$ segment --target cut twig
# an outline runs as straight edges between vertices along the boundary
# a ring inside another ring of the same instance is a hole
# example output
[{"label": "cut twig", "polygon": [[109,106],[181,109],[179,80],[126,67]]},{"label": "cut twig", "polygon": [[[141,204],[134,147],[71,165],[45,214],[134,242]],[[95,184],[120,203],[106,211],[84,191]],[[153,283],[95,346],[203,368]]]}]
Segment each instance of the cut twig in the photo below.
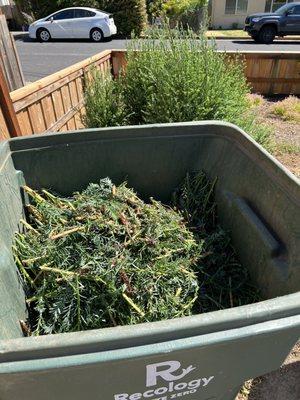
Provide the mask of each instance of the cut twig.
[{"label": "cut twig", "polygon": [[37,234],[40,233],[29,224],[24,220],[22,219],[21,218],[20,223],[21,223],[29,230],[33,231],[33,232]]},{"label": "cut twig", "polygon": [[123,297],[131,307],[143,317],[145,316],[145,313],[130,299],[132,298],[129,298],[124,292],[122,295]]},{"label": "cut twig", "polygon": [[75,227],[65,231],[58,234],[52,234],[48,237],[52,240],[55,240],[60,238],[65,237],[72,234],[80,231],[84,231],[85,229],[85,227]]},{"label": "cut twig", "polygon": [[25,191],[27,193],[36,201],[41,203],[46,201],[45,200],[45,199],[32,189],[31,188],[27,186],[23,186],[23,188]]}]

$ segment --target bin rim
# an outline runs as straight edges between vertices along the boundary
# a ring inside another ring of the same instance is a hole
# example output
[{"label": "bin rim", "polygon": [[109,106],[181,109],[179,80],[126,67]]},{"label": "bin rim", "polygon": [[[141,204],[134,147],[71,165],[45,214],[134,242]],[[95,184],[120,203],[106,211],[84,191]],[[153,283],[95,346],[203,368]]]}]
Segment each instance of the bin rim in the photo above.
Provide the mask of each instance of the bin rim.
[{"label": "bin rim", "polygon": [[238,328],[231,329],[224,334],[222,331],[208,334],[182,338],[166,342],[161,341],[153,344],[139,345],[132,343],[130,347],[124,348],[116,348],[88,353],[71,354],[60,356],[42,357],[38,359],[33,358],[3,362],[0,362],[0,375],[4,374],[21,373],[46,370],[59,368],[82,367],[95,364],[116,361],[150,357],[171,353],[174,358],[174,353],[210,345],[217,345],[224,344],[229,342],[244,341],[254,336],[265,336],[274,333],[295,329],[299,330],[300,326],[300,314],[296,317],[286,317],[281,319],[280,323],[273,320]]},{"label": "bin rim", "polygon": [[[285,328],[285,318],[300,317],[300,292],[243,306],[184,317],[161,321],[83,331],[13,339],[0,340],[0,366],[2,362],[23,360],[34,355],[38,358],[50,358],[64,354],[67,348],[68,355],[74,355],[86,352],[107,351],[131,347],[130,343],[135,343],[135,346],[144,346],[167,341],[192,338],[201,335],[206,335],[221,332],[226,335],[231,331],[237,329],[247,329],[254,325],[277,321],[275,326],[281,329]],[[299,333],[300,331],[300,320],[299,322]]]},{"label": "bin rim", "polygon": [[[203,121],[198,121],[156,124],[134,125],[112,127],[83,129],[64,132],[47,133],[43,134],[12,138],[4,141],[1,143],[8,143],[11,154],[29,150],[46,148],[50,146],[49,140],[52,146],[67,145],[85,142],[104,140],[121,140],[140,139],[152,137],[162,137],[167,138],[185,136],[183,137],[196,136],[201,132],[201,135],[214,136],[219,135],[230,141],[235,143],[242,151],[252,158],[254,154],[260,156],[260,161],[266,169],[268,174],[274,176],[273,168],[275,163],[277,169],[276,174],[276,180],[280,180],[280,184],[287,188],[291,188],[292,182],[296,186],[300,195],[300,179],[242,129],[236,125],[228,122],[217,120],[211,120]],[[206,128],[215,128],[215,132],[202,132]],[[180,132],[184,127],[192,129],[187,133]],[[164,132],[170,128],[175,128],[171,133]]]}]

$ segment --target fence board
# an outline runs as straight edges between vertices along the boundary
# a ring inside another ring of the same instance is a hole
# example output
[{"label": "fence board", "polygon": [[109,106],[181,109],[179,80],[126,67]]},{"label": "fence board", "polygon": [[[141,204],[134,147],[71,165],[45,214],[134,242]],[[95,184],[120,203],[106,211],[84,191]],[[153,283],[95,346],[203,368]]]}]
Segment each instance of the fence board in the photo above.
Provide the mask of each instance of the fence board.
[{"label": "fence board", "polygon": [[61,119],[65,114],[64,110],[63,101],[61,90],[61,89],[58,90],[52,93],[52,95],[54,107],[56,118],[57,121]]},{"label": "fence board", "polygon": [[246,52],[241,54],[243,54],[246,60],[246,78],[253,88],[253,91],[261,94],[270,95],[279,94],[286,95],[293,94],[300,95],[300,52]]},{"label": "fence board", "polygon": [[29,112],[28,109],[26,109],[21,111],[20,111],[17,116],[21,130],[22,136],[31,135],[34,133],[30,120]]},{"label": "fence board", "polygon": [[53,101],[51,95],[48,95],[42,99],[41,100],[41,104],[45,118],[46,129],[47,129],[54,124],[56,120],[56,116],[55,114]]},{"label": "fence board", "polygon": [[0,140],[8,139],[10,137],[6,124],[1,108],[0,109]]},{"label": "fence board", "polygon": [[5,75],[6,80],[9,87],[10,91],[20,88],[24,85],[24,79],[21,68],[13,37],[11,35],[8,29],[5,15],[0,15],[0,63]]},{"label": "fence board", "polygon": [[79,101],[78,94],[76,88],[76,83],[75,81],[71,81],[69,84],[69,86],[71,98],[72,105],[75,106]]},{"label": "fence board", "polygon": [[34,133],[41,133],[45,131],[46,129],[46,124],[45,124],[43,112],[42,107],[40,102],[36,102],[38,103],[33,104],[28,108],[29,116],[32,127]]},{"label": "fence board", "polygon": [[[21,126],[22,135],[33,134],[43,132],[72,130],[83,128],[82,118],[85,112],[83,105],[85,81],[89,74],[90,69],[95,67],[103,73],[109,71],[115,78],[126,65],[126,51],[118,50],[108,50],[17,90],[11,93],[11,98]],[[245,52],[239,54],[245,61],[245,74],[254,91],[263,94],[300,94],[300,52],[289,53],[281,52]],[[0,114],[0,138],[7,137],[6,128]],[[228,58],[235,56],[236,52],[226,52]]]}]

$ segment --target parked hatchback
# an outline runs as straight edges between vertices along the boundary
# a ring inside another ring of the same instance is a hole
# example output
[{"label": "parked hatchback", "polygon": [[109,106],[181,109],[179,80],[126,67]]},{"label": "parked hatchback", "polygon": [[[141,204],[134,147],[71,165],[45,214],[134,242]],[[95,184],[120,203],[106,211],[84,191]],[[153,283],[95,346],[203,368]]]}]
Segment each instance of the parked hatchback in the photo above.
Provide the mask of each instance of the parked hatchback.
[{"label": "parked hatchback", "polygon": [[269,44],[272,43],[276,36],[282,37],[288,35],[300,35],[300,2],[295,3],[290,3],[283,6],[273,13],[266,13],[254,14],[247,17],[245,23],[245,29],[256,42]]},{"label": "parked hatchback", "polygon": [[83,7],[78,7],[74,8],[67,8],[54,13],[31,24],[29,28],[29,37],[43,42],[47,42],[52,39],[70,39],[74,38],[83,39],[90,39],[96,42],[100,42],[105,38],[109,38],[117,33],[117,29],[112,15],[96,9]]}]

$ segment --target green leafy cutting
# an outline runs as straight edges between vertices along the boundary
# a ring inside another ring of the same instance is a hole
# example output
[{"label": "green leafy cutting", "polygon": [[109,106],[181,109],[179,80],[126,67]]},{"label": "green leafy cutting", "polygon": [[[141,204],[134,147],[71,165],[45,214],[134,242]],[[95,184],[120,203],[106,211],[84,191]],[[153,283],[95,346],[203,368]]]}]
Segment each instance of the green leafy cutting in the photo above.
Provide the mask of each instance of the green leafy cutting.
[{"label": "green leafy cutting", "polygon": [[203,173],[186,177],[180,189],[174,193],[172,207],[163,205],[152,198],[148,204],[142,200],[124,183],[117,187],[107,178],[101,180],[99,184],[90,184],[87,189],[68,198],[58,196],[46,190],[39,193],[27,187],[23,187],[31,199],[31,204],[26,207],[29,215],[28,222],[21,220],[26,232],[16,234],[13,248],[15,257],[24,285],[29,311],[28,323],[34,335],[67,332],[169,319],[249,303],[258,300],[257,291],[251,286],[247,270],[238,262],[230,242],[230,237],[218,224],[214,199],[214,186]]},{"label": "green leafy cutting", "polygon": [[139,199],[135,193],[124,184],[116,188],[109,179],[102,179],[99,184],[90,184],[87,189],[68,199],[60,198],[44,190],[41,195],[29,188],[24,188],[32,199],[32,203],[28,208],[30,215],[25,234],[16,234],[14,251],[16,260],[26,285],[34,334],[42,334],[74,331],[172,318],[190,314],[193,304],[197,298],[198,286],[196,275],[193,270],[193,266],[201,256],[202,243],[197,243],[185,224],[182,215],[152,199],[148,204]]}]

